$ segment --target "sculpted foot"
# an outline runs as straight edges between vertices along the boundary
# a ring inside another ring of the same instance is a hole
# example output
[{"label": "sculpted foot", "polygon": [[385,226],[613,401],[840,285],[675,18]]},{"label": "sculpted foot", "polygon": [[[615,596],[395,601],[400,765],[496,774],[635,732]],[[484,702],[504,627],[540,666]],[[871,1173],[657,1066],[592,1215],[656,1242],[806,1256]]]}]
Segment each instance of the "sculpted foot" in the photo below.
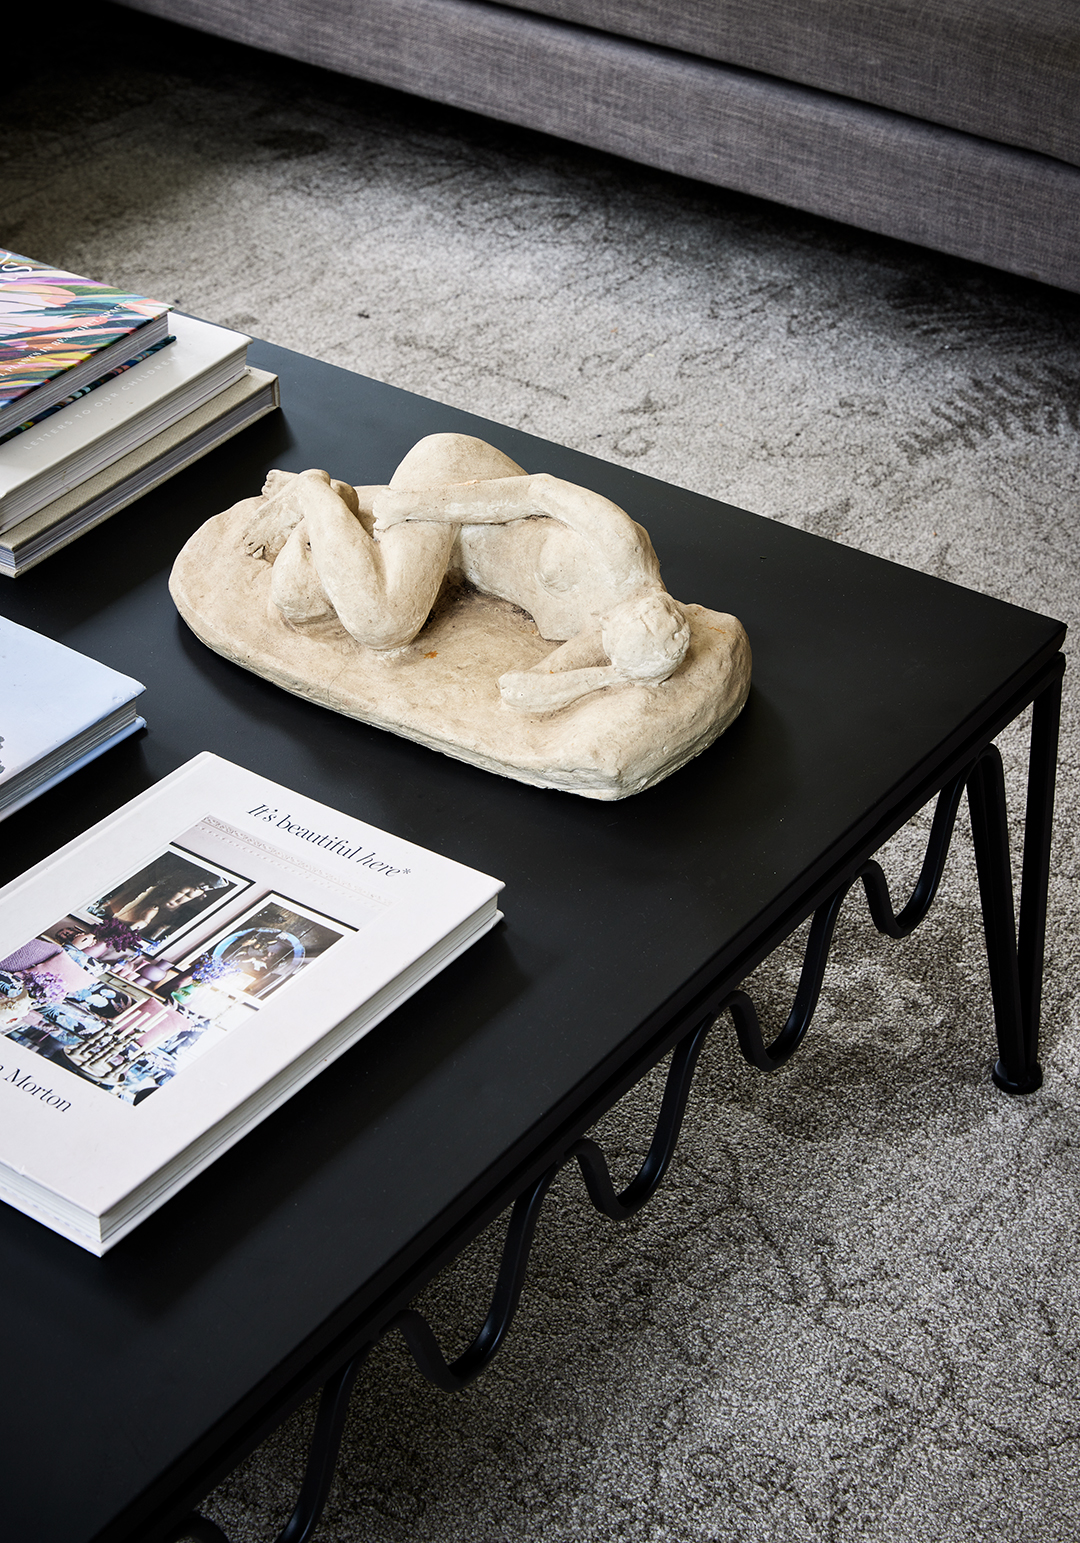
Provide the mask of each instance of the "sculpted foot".
[{"label": "sculpted foot", "polygon": [[518,711],[530,713],[548,713],[558,711],[595,692],[623,682],[623,676],[611,665],[564,671],[544,671],[536,670],[507,672],[499,678],[500,696],[506,705]]},{"label": "sculpted foot", "polygon": [[273,563],[282,551],[290,535],[303,518],[303,513],[291,495],[298,474],[272,470],[268,475],[263,487],[264,502],[254,515],[243,538],[243,548],[246,554]]}]

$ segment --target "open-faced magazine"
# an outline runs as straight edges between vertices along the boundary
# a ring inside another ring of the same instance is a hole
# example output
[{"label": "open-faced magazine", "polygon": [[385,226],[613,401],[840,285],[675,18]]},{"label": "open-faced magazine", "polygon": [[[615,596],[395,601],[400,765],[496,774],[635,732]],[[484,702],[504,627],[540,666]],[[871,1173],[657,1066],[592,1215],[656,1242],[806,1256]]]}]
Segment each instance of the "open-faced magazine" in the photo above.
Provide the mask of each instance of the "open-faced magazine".
[{"label": "open-faced magazine", "polygon": [[497,922],[498,881],[341,814],[205,753],[0,891],[0,1198],[99,1255]]}]

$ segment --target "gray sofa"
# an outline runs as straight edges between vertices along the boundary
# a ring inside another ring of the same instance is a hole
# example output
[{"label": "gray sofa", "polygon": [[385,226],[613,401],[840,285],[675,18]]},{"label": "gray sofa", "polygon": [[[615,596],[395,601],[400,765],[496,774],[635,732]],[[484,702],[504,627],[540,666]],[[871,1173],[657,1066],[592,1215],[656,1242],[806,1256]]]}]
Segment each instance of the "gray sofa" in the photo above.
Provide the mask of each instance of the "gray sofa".
[{"label": "gray sofa", "polygon": [[564,0],[153,0],[124,0],[135,8],[225,37],[602,149],[654,166],[764,197],[1074,290],[1080,290],[1080,0]]}]

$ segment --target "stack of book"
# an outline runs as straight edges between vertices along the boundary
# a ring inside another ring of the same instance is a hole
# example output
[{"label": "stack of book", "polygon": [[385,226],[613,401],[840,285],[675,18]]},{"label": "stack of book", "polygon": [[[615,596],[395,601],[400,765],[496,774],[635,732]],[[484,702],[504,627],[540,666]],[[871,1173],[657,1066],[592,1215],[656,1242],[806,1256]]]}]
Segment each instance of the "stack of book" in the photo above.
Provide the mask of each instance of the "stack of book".
[{"label": "stack of book", "polygon": [[144,687],[137,681],[44,636],[0,616],[0,820],[145,725],[138,709]]},{"label": "stack of book", "polygon": [[82,278],[0,249],[0,572],[16,577],[279,405],[277,376],[246,365],[247,335],[170,312],[167,305]]}]

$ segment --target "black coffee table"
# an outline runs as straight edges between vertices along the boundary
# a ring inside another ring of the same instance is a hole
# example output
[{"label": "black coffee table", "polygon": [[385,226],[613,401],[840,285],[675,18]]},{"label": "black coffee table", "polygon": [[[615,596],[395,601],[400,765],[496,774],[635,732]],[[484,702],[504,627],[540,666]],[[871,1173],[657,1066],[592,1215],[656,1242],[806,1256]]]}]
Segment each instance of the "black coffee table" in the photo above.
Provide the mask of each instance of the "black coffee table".
[{"label": "black coffee table", "polygon": [[[146,681],[149,729],[0,826],[5,881],[201,749],[210,749],[347,812],[506,879],[504,923],[100,1261],[0,1205],[0,1310],[3,1314],[3,1536],[29,1543],[114,1543],[166,1537],[197,1501],[307,1395],[327,1383],[318,1441],[326,1473],[356,1356],[396,1317],[431,1379],[452,1387],[476,1372],[499,1344],[515,1303],[533,1222],[553,1170],[577,1154],[598,1205],[627,1215],[662,1175],[701,1038],[721,1006],[733,1010],[745,1053],[765,1070],[787,1057],[808,1024],[838,902],[885,838],[941,791],[927,871],[913,904],[896,922],[873,869],[865,876],[880,927],[903,932],[926,910],[964,784],[971,796],[997,1024],[996,1082],[1008,1092],[1039,1086],[1036,1039],[1064,625],[282,350],[258,344],[251,360],[281,373],[284,409],[0,593],[2,612]],[[649,527],[673,594],[739,615],[755,653],[753,692],[741,720],[714,748],[660,787],[623,803],[602,804],[502,780],[295,699],[208,653],[179,622],[165,588],[173,554],[203,518],[258,488],[266,468],[321,466],[356,482],[382,481],[419,435],[452,428],[488,437],[522,464],[596,487]],[[449,1369],[416,1315],[398,1316],[421,1285],[516,1196],[518,1200],[497,1300],[479,1342]],[[583,1131],[673,1045],[678,1045],[658,1137],[643,1175],[619,1198]],[[767,1045],[738,983],[811,912],[816,912],[803,987],[780,1041]],[[990,740],[1035,701],[1018,951],[999,768]],[[322,1489],[316,1470],[288,1542],[304,1539]],[[221,1538],[209,1523],[193,1523],[192,1537]]]}]

